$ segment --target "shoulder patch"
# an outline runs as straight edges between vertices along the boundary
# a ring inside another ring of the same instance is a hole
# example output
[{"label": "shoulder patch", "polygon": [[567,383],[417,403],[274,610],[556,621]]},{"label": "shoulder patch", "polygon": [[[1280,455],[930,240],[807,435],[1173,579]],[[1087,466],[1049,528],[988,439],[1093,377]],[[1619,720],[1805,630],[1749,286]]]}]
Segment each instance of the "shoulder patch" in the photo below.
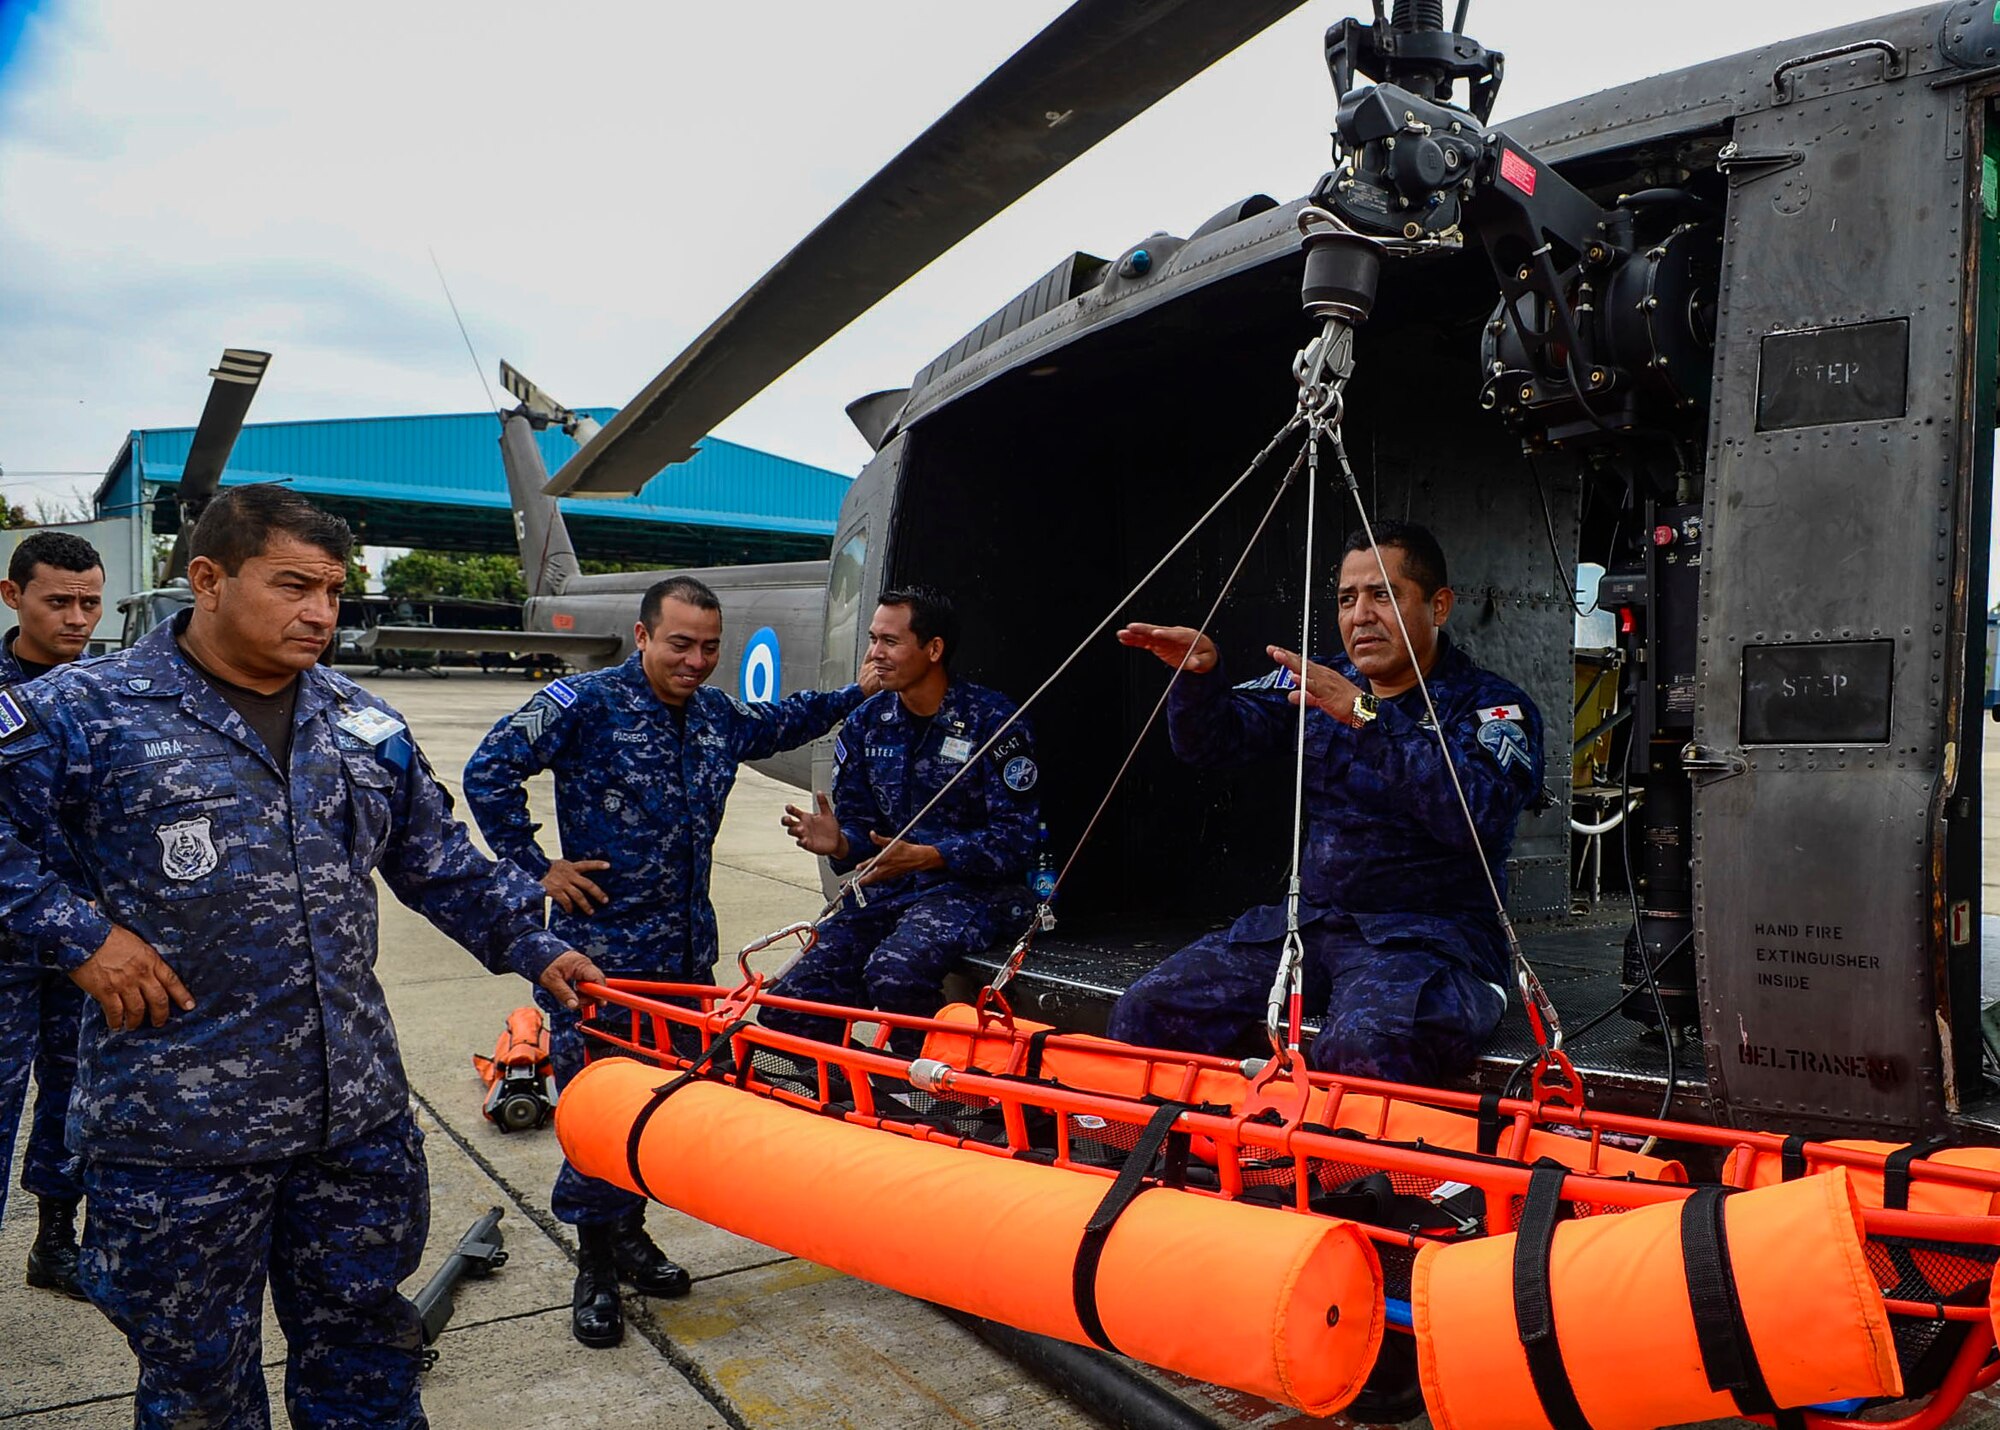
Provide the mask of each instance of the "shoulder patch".
[{"label": "shoulder patch", "polygon": [[540,692],[509,719],[508,728],[521,732],[531,744],[539,739],[557,713],[544,698],[547,692]]},{"label": "shoulder patch", "polygon": [[16,698],[13,689],[0,690],[0,745],[10,743],[31,733],[35,727],[33,719]]},{"label": "shoulder patch", "polygon": [[1288,668],[1280,666],[1263,676],[1256,679],[1239,683],[1235,688],[1241,690],[1290,690],[1297,687],[1297,679]]},{"label": "shoulder patch", "polygon": [[561,678],[549,682],[540,693],[546,695],[562,708],[566,709],[573,705],[578,697],[577,691]]},{"label": "shoulder patch", "polygon": [[992,750],[992,758],[998,763],[1004,766],[1010,759],[1026,753],[1028,746],[1028,735],[1017,726],[1005,734]]},{"label": "shoulder patch", "polygon": [[1525,768],[1533,765],[1528,740],[1524,727],[1513,719],[1487,718],[1482,712],[1482,722],[1478,730],[1478,742],[1492,756],[1503,771],[1507,770],[1518,764]]},{"label": "shoulder patch", "polygon": [[1021,755],[1008,760],[1003,769],[1003,779],[1008,788],[1018,793],[1025,793],[1034,788],[1038,780],[1038,767],[1031,758]]},{"label": "shoulder patch", "polygon": [[1518,704],[1503,704],[1481,708],[1478,714],[1482,724],[1502,721],[1521,722],[1524,717],[1522,707]]}]

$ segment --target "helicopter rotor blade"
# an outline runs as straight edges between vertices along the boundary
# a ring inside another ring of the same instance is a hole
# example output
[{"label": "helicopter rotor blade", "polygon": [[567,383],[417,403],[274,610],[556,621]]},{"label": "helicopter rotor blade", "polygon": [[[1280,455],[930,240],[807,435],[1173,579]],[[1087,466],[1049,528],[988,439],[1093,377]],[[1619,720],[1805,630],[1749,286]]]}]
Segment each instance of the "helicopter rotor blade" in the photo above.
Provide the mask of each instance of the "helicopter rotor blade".
[{"label": "helicopter rotor blade", "polygon": [[176,495],[180,509],[180,529],[161,579],[170,580],[185,574],[190,530],[219,487],[223,473],[270,360],[268,351],[226,348],[217,367],[211,371],[212,387],[183,465]]},{"label": "helicopter rotor blade", "polygon": [[696,442],[773,381],[953,245],[1158,100],[1295,9],[1304,0],[1077,0],[856,191],[741,296],[555,475],[547,494],[632,494],[665,466],[691,457]]}]

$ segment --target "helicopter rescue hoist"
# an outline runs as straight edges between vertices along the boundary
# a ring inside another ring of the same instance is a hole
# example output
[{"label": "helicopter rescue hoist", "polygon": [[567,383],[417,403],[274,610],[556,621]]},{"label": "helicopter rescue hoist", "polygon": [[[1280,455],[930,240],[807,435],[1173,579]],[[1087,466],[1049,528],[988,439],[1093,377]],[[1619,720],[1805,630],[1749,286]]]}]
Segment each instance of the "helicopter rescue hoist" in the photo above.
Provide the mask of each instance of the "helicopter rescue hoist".
[{"label": "helicopter rescue hoist", "polygon": [[[1474,236],[1490,261],[1500,297],[1481,334],[1479,404],[1519,436],[1527,462],[1568,460],[1587,490],[1624,516],[1604,560],[1593,606],[1615,619],[1615,645],[1597,654],[1578,714],[1601,683],[1615,683],[1614,713],[1579,738],[1578,747],[1609,743],[1623,723],[1621,767],[1603,785],[1613,818],[1587,829],[1597,838],[1619,829],[1632,912],[1620,977],[1623,1013],[1677,1044],[1701,1041],[1694,958],[1691,770],[1705,759],[1694,743],[1706,431],[1713,371],[1728,150],[1701,176],[1681,168],[1602,207],[1519,144],[1485,125],[1503,74],[1504,56],[1442,26],[1442,0],[1398,0],[1392,24],[1342,20],[1327,33],[1327,60],[1338,99],[1339,166],[1322,179],[1313,198],[1352,227],[1411,253]],[[1469,108],[1450,104],[1454,83],[1468,85]]]}]

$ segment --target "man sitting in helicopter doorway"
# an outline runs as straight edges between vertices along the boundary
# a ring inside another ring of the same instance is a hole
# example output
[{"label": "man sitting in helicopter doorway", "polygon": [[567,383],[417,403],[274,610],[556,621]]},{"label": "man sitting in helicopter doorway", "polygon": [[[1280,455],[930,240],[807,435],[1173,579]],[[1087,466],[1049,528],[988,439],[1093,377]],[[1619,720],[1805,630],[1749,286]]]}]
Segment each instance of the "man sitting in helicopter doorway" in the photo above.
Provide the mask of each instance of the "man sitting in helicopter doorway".
[{"label": "man sitting in helicopter doorway", "polygon": [[[1476,1058],[1505,1011],[1508,954],[1472,832],[1502,899],[1517,817],[1539,794],[1543,768],[1541,716],[1518,686],[1474,664],[1442,630],[1454,606],[1443,551],[1427,528],[1389,520],[1375,527],[1395,602],[1362,531],[1347,541],[1337,587],[1338,623],[1346,653],[1326,663],[1304,662],[1287,649],[1267,648],[1279,669],[1239,686],[1226,682],[1215,644],[1189,627],[1126,626],[1118,639],[1185,671],[1168,700],[1174,752],[1193,765],[1222,767],[1295,750],[1299,699],[1313,707],[1307,717],[1301,915],[1306,1008],[1325,1012],[1308,1059],[1316,1069],[1409,1083],[1433,1083],[1465,1069]],[[1223,1054],[1241,1051],[1264,1012],[1286,933],[1283,902],[1251,909],[1225,930],[1204,936],[1134,983],[1111,1011],[1109,1035],[1133,1044]],[[1421,668],[1466,802],[1462,808],[1417,680]]]},{"label": "man sitting in helicopter doorway", "polygon": [[[1038,847],[1038,771],[1026,723],[1016,722],[989,752],[982,749],[1015,711],[1014,703],[995,691],[950,676],[948,667],[958,641],[958,618],[948,598],[926,586],[884,592],[870,625],[865,666],[880,679],[881,690],[855,710],[836,742],[832,797],[818,793],[810,811],[788,805],[783,824],[803,850],[826,857],[840,876],[870,861],[864,880],[866,903],[848,902],[821,926],[818,943],[771,989],[772,993],[813,1001],[929,1016],[937,1011],[944,976],[957,962],[1019,929],[1028,914],[1026,877]],[[767,1007],[761,1021],[781,1031],[830,1040],[839,1036],[838,1023]],[[921,1042],[913,1034],[896,1034],[890,1046],[912,1054]]]}]

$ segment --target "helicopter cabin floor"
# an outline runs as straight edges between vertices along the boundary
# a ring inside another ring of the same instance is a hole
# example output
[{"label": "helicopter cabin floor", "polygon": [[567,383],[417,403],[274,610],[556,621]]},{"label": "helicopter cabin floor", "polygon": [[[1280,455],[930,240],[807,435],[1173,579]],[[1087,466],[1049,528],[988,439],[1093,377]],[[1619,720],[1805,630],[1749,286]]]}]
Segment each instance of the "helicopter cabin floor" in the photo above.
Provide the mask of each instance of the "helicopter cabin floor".
[{"label": "helicopter cabin floor", "polygon": [[[1630,917],[1617,909],[1592,912],[1553,926],[1522,926],[1523,948],[1575,1039],[1568,1049],[1602,1106],[1656,1113],[1669,1080],[1669,1050],[1656,1029],[1610,1009],[1621,1000],[1621,950]],[[1039,938],[1016,981],[1026,1013],[1057,1024],[1101,1032],[1112,1001],[1135,980],[1204,930],[1181,921],[1121,921],[1115,931],[1066,933],[1061,929]],[[1537,1049],[1517,995],[1511,995],[1507,1015],[1475,1074],[1477,1086],[1499,1089],[1518,1074]],[[1700,1117],[1705,1106],[1706,1078],[1698,1043],[1682,1039],[1672,1052],[1675,1115]],[[1001,953],[969,960],[967,983],[984,982],[1000,961]],[[1317,1026],[1308,1009],[1308,1036]]]}]

